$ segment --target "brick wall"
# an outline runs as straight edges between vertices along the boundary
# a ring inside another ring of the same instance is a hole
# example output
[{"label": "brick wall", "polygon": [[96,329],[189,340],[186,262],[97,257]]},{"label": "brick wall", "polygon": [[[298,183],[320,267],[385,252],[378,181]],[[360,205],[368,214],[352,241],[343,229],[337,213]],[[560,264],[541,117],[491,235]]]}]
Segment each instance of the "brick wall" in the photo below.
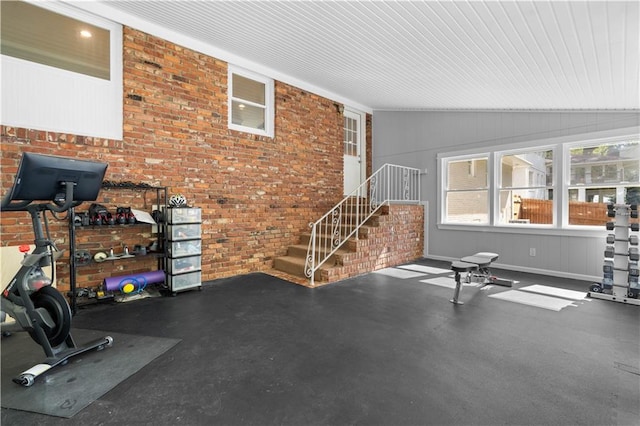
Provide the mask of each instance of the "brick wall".
[{"label": "brick wall", "polygon": [[[342,198],[342,117],[333,101],[279,82],[275,82],[275,138],[267,138],[229,130],[227,126],[227,63],[132,29],[125,27],[123,40],[124,92],[124,140],[111,140],[1,126],[2,195],[9,189],[16,171],[21,152],[28,151],[109,162],[106,180],[136,182],[169,187],[169,194],[183,193],[190,204],[203,208],[203,281],[272,268],[273,257],[284,254],[287,246],[296,242],[300,231]],[[136,227],[78,231],[78,248],[96,249],[146,243],[151,239],[150,228]],[[155,268],[154,259],[145,261],[133,260],[79,267],[78,283],[79,287],[98,285],[105,276]],[[0,222],[2,245],[11,245],[32,242],[33,238],[27,213],[3,213]],[[156,193],[111,189],[102,191],[98,201],[113,210],[118,206],[129,206],[150,212]],[[66,221],[51,221],[53,239],[63,248],[69,246]],[[65,257],[58,265],[58,283],[62,290],[67,289],[69,273]]]},{"label": "brick wall", "polygon": [[396,204],[382,207],[382,213],[378,219],[378,226],[368,227],[366,236],[352,241],[354,252],[343,255],[344,267],[336,268],[329,271],[329,275],[324,278],[327,282],[333,282],[377,270],[398,265],[416,260],[423,256],[424,238],[424,207],[420,205],[411,205]]}]

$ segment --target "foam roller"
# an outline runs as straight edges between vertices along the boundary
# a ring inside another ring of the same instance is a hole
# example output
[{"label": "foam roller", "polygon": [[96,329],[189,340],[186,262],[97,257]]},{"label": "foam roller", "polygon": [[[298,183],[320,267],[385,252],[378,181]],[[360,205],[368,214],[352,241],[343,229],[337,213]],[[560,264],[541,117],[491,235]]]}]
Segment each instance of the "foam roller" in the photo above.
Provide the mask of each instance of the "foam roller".
[{"label": "foam roller", "polygon": [[124,293],[131,293],[135,291],[140,292],[149,284],[154,284],[164,282],[165,278],[165,274],[163,270],[158,270],[156,271],[146,272],[137,274],[118,276],[105,278],[103,282],[104,286],[107,291],[120,291]]}]

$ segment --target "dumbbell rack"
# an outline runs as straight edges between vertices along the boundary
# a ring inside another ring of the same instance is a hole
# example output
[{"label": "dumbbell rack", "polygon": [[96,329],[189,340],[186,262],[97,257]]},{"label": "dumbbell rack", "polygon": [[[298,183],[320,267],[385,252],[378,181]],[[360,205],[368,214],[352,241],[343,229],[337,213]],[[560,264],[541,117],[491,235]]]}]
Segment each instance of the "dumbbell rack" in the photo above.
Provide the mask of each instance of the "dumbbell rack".
[{"label": "dumbbell rack", "polygon": [[603,279],[601,283],[594,283],[590,288],[589,297],[636,305],[640,305],[639,262],[638,235],[639,225],[637,221],[631,221],[632,218],[638,218],[638,205],[608,204],[608,217],[615,218],[615,221],[606,223],[606,227],[609,232],[606,238],[607,245],[604,254],[605,259],[603,265]]}]

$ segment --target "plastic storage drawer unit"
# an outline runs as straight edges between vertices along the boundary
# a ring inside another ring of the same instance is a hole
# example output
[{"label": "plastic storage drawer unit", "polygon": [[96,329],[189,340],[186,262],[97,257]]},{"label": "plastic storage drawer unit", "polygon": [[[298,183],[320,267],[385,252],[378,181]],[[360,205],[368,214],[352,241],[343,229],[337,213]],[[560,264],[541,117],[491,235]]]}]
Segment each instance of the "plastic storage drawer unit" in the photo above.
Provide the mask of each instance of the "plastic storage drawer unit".
[{"label": "plastic storage drawer unit", "polygon": [[168,273],[171,274],[179,274],[201,270],[201,258],[200,254],[195,256],[175,258],[170,259]]},{"label": "plastic storage drawer unit", "polygon": [[193,223],[201,223],[201,208],[167,208],[168,214],[168,223],[172,224]]},{"label": "plastic storage drawer unit", "polygon": [[167,209],[165,235],[168,256],[165,260],[164,267],[168,277],[167,280],[169,286],[174,296],[177,292],[196,288],[201,289],[202,246],[201,237],[201,222],[202,218],[201,209],[197,207],[172,207]]},{"label": "plastic storage drawer unit", "polygon": [[201,236],[201,226],[198,224],[184,224],[180,225],[168,225],[168,232],[171,241],[178,241],[192,239],[199,239]]},{"label": "plastic storage drawer unit", "polygon": [[201,272],[199,271],[190,273],[177,275],[167,275],[168,284],[174,293],[178,291],[191,289],[196,288],[201,288]]},{"label": "plastic storage drawer unit", "polygon": [[170,242],[168,249],[170,257],[180,257],[197,255],[201,255],[201,240],[186,240],[182,241]]}]

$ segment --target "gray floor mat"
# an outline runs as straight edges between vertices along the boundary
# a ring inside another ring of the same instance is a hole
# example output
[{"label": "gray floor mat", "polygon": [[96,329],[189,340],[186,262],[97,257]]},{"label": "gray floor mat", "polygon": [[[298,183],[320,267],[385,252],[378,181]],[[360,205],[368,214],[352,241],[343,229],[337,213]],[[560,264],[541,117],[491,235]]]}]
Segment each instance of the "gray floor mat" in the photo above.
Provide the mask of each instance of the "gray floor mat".
[{"label": "gray floor mat", "polygon": [[108,335],[114,338],[113,346],[100,351],[90,351],[70,359],[68,364],[53,368],[39,377],[31,387],[24,387],[12,382],[12,378],[45,359],[44,351],[25,333],[17,333],[2,339],[1,407],[69,418],[74,415],[112,389],[178,343],[180,339],[173,339],[115,333],[93,330],[73,329],[72,334],[77,345],[80,346],[85,342]]}]

